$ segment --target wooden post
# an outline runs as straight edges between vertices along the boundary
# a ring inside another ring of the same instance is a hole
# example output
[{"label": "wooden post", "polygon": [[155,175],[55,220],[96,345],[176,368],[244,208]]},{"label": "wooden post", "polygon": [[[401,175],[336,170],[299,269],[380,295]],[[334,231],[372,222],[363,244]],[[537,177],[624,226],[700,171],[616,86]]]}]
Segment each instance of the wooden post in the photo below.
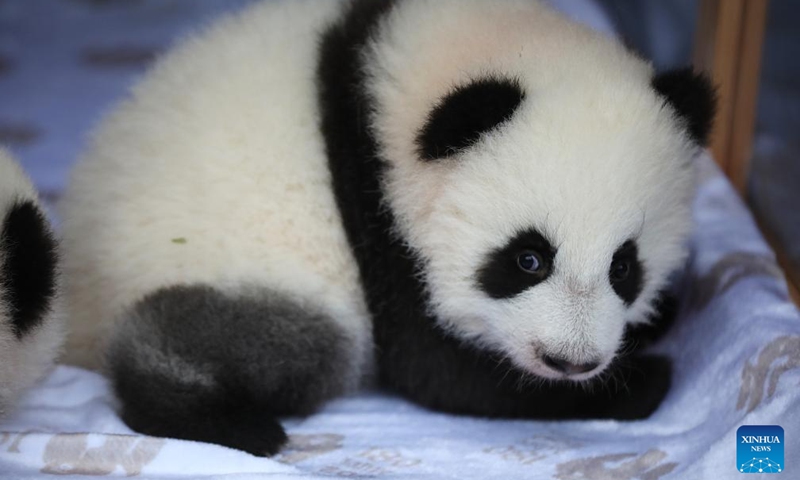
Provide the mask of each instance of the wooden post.
[{"label": "wooden post", "polygon": [[718,113],[710,144],[714,158],[741,194],[745,196],[753,143],[762,50],[768,4],[768,0],[701,0],[696,33],[694,60],[696,68],[708,73],[718,87],[719,103]]}]

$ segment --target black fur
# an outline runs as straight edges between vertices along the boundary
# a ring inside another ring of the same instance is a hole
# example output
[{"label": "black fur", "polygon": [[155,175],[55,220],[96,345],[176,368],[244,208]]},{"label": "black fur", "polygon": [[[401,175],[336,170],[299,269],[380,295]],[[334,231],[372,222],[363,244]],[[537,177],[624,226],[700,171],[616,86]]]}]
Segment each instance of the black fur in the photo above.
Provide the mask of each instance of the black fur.
[{"label": "black fur", "polygon": [[[641,293],[644,275],[644,269],[638,257],[638,245],[633,241],[627,241],[614,253],[609,273],[609,280],[615,292],[627,305],[631,305]],[[627,274],[624,279],[615,278],[615,267],[618,265],[627,265]]]},{"label": "black fur", "polygon": [[716,110],[716,90],[710,80],[704,75],[694,73],[691,67],[658,74],[653,80],[653,87],[675,110],[680,117],[684,119],[691,138],[698,144],[702,146],[706,146],[712,128]]},{"label": "black fur", "polygon": [[434,160],[449,156],[469,147],[477,141],[481,135],[496,128],[501,124],[509,120],[524,98],[525,94],[518,81],[502,78],[489,77],[476,80],[466,85],[457,87],[434,107],[417,138],[418,153],[423,160]]},{"label": "black fur", "polygon": [[[496,250],[490,254],[478,272],[478,283],[481,289],[491,297],[497,299],[510,298],[546,280],[552,272],[556,251],[547,239],[535,230],[527,230],[515,236],[504,246]],[[518,255],[525,251],[536,251],[542,260],[541,271],[534,274],[523,271],[518,265],[517,260]]]},{"label": "black fur", "polygon": [[19,340],[40,324],[50,309],[55,294],[56,284],[57,247],[45,217],[36,205],[30,201],[22,201],[14,204],[3,220],[0,235],[0,245],[5,257],[0,267],[0,292],[4,301],[10,307],[12,331]]},{"label": "black fur", "polygon": [[122,418],[133,430],[150,435],[211,442],[243,450],[255,455],[272,455],[286,442],[286,435],[276,418],[281,415],[310,413],[323,402],[341,393],[349,370],[348,352],[352,349],[351,341],[325,314],[269,291],[257,290],[233,297],[207,286],[193,285],[164,288],[148,295],[126,313],[112,339],[107,360],[114,388],[122,403]]},{"label": "black fur", "polygon": [[661,292],[658,297],[654,305],[655,309],[655,314],[650,320],[649,324],[628,325],[626,329],[625,341],[626,345],[624,350],[630,353],[646,348],[662,338],[668,331],[674,323],[678,315],[680,306],[677,298],[674,294],[666,292]]},{"label": "black fur", "polygon": [[372,102],[365,92],[361,54],[381,16],[392,8],[392,2],[357,0],[350,14],[324,34],[318,71],[321,130],[325,139],[335,194],[349,240],[358,263],[367,301],[374,323],[374,335],[378,350],[378,375],[382,384],[426,406],[450,412],[488,416],[519,416],[543,418],[611,418],[630,419],[647,417],[658,405],[669,387],[669,362],[665,359],[649,357],[630,358],[609,369],[618,377],[629,379],[621,389],[587,388],[566,383],[543,383],[529,380],[524,373],[492,352],[476,349],[443,332],[426,307],[428,298],[419,273],[422,265],[402,239],[393,235],[395,223],[391,210],[384,208],[380,179],[383,163],[377,154],[376,143],[366,128],[365,120],[372,111]]}]

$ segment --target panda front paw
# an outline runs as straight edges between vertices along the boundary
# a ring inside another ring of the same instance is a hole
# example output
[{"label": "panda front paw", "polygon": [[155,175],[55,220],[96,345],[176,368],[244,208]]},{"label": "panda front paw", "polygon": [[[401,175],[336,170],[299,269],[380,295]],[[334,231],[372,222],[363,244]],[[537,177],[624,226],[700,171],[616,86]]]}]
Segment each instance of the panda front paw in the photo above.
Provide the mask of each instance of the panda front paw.
[{"label": "panda front paw", "polygon": [[669,390],[671,384],[672,370],[671,362],[668,358],[659,356],[640,356],[629,358],[620,373],[621,377],[616,396],[611,403],[608,418],[620,420],[636,420],[648,418],[658,409]]},{"label": "panda front paw", "polygon": [[245,415],[239,421],[226,425],[233,428],[226,430],[225,428],[209,431],[209,439],[212,443],[216,443],[247,452],[254,456],[265,457],[270,457],[278,453],[288,440],[285,430],[275,418],[269,416]]},{"label": "panda front paw", "polygon": [[284,429],[275,417],[246,409],[239,411],[226,410],[221,406],[211,406],[208,411],[193,411],[189,408],[182,410],[162,410],[142,409],[137,406],[129,406],[122,411],[122,418],[128,427],[137,432],[156,437],[172,438],[216,444],[243,451],[255,456],[268,457],[275,455],[286,443],[288,439]]}]

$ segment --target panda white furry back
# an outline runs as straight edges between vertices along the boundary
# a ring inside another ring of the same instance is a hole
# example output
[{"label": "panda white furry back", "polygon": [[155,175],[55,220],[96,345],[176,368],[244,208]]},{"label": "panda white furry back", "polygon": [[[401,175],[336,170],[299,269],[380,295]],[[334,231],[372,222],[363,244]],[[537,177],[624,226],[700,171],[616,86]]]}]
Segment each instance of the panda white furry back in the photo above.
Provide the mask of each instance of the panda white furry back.
[{"label": "panda white furry back", "polygon": [[20,167],[4,150],[0,148],[0,418],[12,412],[23,393],[48,372],[60,351],[64,336],[59,294],[58,254],[55,239],[32,184]]},{"label": "panda white furry back", "polygon": [[[713,88],[688,69],[659,75],[616,42],[566,20],[535,1],[417,0],[336,2],[307,0],[263,3],[221,21],[168,53],[94,136],[93,144],[74,172],[64,205],[66,266],[72,330],[68,358],[81,365],[108,368],[127,424],[144,433],[220,443],[261,455],[275,452],[286,439],[276,416],[309,413],[329,398],[353,390],[371,369],[381,384],[431,408],[472,415],[544,418],[641,418],[654,412],[669,387],[670,361],[632,349],[658,332],[659,308],[671,306],[661,293],[684,258],[692,190],[692,158],[706,140],[714,109]],[[618,373],[630,376],[626,388],[609,395],[608,389],[574,388],[573,382],[599,382]]]}]

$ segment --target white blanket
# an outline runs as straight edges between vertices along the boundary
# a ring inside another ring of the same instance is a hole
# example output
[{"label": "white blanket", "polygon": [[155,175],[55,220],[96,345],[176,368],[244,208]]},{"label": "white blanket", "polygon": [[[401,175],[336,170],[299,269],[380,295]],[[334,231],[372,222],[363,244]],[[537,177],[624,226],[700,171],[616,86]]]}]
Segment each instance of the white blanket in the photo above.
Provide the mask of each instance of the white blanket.
[{"label": "white blanket", "polygon": [[742,425],[781,425],[786,433],[786,472],[775,478],[800,479],[800,359],[800,315],[787,298],[786,286],[772,255],[738,197],[706,156],[698,165],[702,182],[695,205],[696,231],[692,241],[692,260],[683,285],[682,311],[676,325],[655,348],[674,359],[675,383],[661,407],[650,419],[636,422],[596,421],[557,422],[488,420],[433,413],[386,393],[368,392],[329,404],[322,412],[304,419],[287,419],[291,445],[275,459],[264,459],[214,445],[139,436],[129,430],[115,413],[107,381],[97,374],[60,365],[45,382],[28,394],[17,413],[0,426],[0,477],[36,480],[52,474],[72,474],[74,479],[101,476],[138,476],[149,479],[216,477],[222,478],[358,476],[388,478],[452,478],[456,479],[521,478],[572,480],[603,480],[716,479],[739,478],[736,462],[736,429]]}]

